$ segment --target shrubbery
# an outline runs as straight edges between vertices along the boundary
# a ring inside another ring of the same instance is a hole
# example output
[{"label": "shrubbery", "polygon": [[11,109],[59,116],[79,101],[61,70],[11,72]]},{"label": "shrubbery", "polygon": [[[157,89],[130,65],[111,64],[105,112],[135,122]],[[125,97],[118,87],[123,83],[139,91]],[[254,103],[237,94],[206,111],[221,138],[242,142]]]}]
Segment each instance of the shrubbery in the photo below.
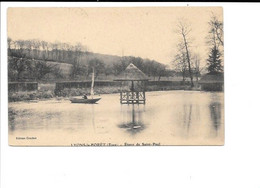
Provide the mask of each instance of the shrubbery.
[{"label": "shrubbery", "polygon": [[21,92],[9,93],[8,100],[9,102],[24,101],[32,100],[45,99],[49,99],[54,97],[54,93],[51,91],[40,91],[36,92]]}]

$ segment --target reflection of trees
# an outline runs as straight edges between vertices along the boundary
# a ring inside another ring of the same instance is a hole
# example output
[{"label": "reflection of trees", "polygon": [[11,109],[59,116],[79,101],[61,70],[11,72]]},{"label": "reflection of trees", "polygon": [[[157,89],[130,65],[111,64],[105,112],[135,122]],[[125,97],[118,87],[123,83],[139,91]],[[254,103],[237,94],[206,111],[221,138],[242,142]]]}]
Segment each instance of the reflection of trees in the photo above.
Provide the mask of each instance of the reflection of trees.
[{"label": "reflection of trees", "polygon": [[92,107],[92,115],[91,113],[92,117],[91,115],[92,119],[92,124],[94,131],[96,131],[95,126],[95,112],[94,105],[93,103],[91,109]]},{"label": "reflection of trees", "polygon": [[188,128],[186,129],[189,130],[191,124],[192,114],[192,104],[188,105],[184,105],[184,116],[183,118],[184,126]]},{"label": "reflection of trees", "polygon": [[[127,120],[122,122],[123,123],[119,124],[119,128],[125,129],[129,132],[133,134],[135,134],[145,129],[145,125],[142,120],[142,112],[139,108],[136,110],[135,111],[135,106],[134,104],[130,106],[127,106],[128,109],[127,110],[122,112],[124,116],[126,112],[127,116]],[[130,122],[129,120],[130,118]]]},{"label": "reflection of trees", "polygon": [[15,129],[15,116],[17,115],[15,111],[14,110],[10,108],[8,111],[8,122],[9,120],[8,125],[10,126],[8,126],[10,131],[14,131]]},{"label": "reflection of trees", "polygon": [[209,106],[210,110],[210,116],[213,123],[213,125],[216,131],[217,131],[220,126],[221,114],[221,103],[217,102],[212,102],[212,104],[211,102]]}]

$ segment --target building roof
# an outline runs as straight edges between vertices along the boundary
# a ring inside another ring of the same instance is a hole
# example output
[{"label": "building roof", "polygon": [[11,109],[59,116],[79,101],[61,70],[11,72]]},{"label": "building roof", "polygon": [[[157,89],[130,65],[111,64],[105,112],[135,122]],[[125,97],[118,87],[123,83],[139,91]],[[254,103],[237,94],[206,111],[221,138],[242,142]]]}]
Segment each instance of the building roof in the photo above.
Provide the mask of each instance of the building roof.
[{"label": "building roof", "polygon": [[126,71],[124,71],[120,74],[119,75],[115,80],[116,81],[142,81],[149,80],[149,78],[139,69],[133,64],[131,64],[133,63],[129,64],[125,70]]},{"label": "building roof", "polygon": [[203,83],[201,84],[206,83],[224,83],[224,75],[223,73],[220,73],[216,74],[207,74],[201,77],[200,81],[199,82],[199,83]]}]

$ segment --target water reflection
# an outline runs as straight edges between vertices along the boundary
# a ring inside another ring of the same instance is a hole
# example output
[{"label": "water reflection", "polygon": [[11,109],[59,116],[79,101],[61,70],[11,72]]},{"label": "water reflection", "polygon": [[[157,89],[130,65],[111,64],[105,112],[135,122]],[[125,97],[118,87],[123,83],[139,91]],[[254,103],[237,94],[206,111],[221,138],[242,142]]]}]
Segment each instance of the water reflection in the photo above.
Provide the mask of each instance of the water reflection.
[{"label": "water reflection", "polygon": [[209,107],[210,111],[210,115],[212,122],[212,124],[214,128],[217,131],[218,130],[220,126],[221,114],[221,103],[217,102],[214,102],[210,103]]},{"label": "water reflection", "polygon": [[[61,144],[81,141],[82,142],[115,142],[126,141],[130,143],[134,142],[153,141],[161,142],[161,144],[178,144],[182,143],[189,144],[208,144],[210,138],[212,144],[216,144],[223,140],[224,134],[223,93],[197,92],[174,91],[164,92],[150,92],[146,94],[149,98],[148,102],[144,105],[130,104],[132,105],[121,105],[118,101],[118,95],[104,95],[102,101],[97,105],[85,105],[79,104],[73,105],[68,101],[62,101],[57,104],[52,100],[29,104],[24,102],[16,103],[9,103],[9,128],[10,138],[13,142],[17,142],[15,137],[28,134],[38,136],[39,141],[49,144]],[[59,140],[55,138],[67,138]],[[54,138],[51,141],[50,137]]]},{"label": "water reflection", "polygon": [[[143,122],[142,116],[144,111],[144,107],[143,110],[139,108],[139,105],[131,104],[133,105],[122,105],[121,111],[122,119],[122,123],[119,124],[118,127],[124,129],[132,134],[135,134],[140,132],[145,129],[145,125]],[[143,105],[142,105],[143,107],[145,106]]]},{"label": "water reflection", "polygon": [[183,120],[184,125],[188,131],[189,129],[191,124],[192,116],[192,104],[188,105],[185,105],[183,106],[184,110],[183,117],[184,115]]},{"label": "water reflection", "polygon": [[8,122],[9,129],[10,131],[14,131],[15,129],[15,116],[17,115],[13,109],[11,107],[8,111],[8,120],[9,124]]},{"label": "water reflection", "polygon": [[94,105],[93,103],[91,109],[92,115],[91,113],[92,120],[92,124],[94,131],[95,132],[96,132],[95,125],[95,112]]},{"label": "water reflection", "polygon": [[8,111],[8,126],[10,131],[13,131],[17,129],[18,128],[25,130],[29,127],[28,122],[30,119],[33,113],[32,110],[25,109],[21,110],[16,110],[13,108],[9,108]]}]

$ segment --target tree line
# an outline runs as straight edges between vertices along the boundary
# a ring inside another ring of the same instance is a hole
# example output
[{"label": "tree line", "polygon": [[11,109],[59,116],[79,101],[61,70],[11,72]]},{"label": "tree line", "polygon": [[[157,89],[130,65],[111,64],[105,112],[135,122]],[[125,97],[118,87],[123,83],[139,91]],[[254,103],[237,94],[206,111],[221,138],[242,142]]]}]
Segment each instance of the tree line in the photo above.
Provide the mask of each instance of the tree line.
[{"label": "tree line", "polygon": [[76,45],[72,45],[67,43],[57,42],[53,42],[53,43],[35,39],[29,40],[12,40],[12,39],[8,37],[8,55],[10,56],[19,57],[23,56],[27,58],[48,61],[54,61],[66,63],[73,63],[77,57],[79,53],[83,53],[87,52],[87,47],[82,45],[81,43],[77,43]]},{"label": "tree line", "polygon": [[173,64],[176,72],[180,72],[184,83],[187,77],[190,79],[191,87],[194,87],[194,76],[198,82],[201,72],[204,68],[210,74],[218,74],[223,73],[223,60],[222,62],[223,54],[223,48],[224,44],[223,39],[223,22],[213,15],[208,23],[209,29],[208,34],[205,38],[207,42],[205,42],[208,47],[208,54],[207,63],[205,67],[201,67],[201,58],[199,54],[194,52],[192,45],[192,40],[190,36],[192,31],[191,25],[190,25],[184,20],[180,20],[176,26],[177,29],[175,31],[179,37],[179,41],[176,46],[177,52],[173,60]]},{"label": "tree line", "polygon": [[[61,79],[86,80],[91,74],[94,67],[96,77],[103,75],[107,76],[111,75],[115,77],[121,73],[131,62],[151,78],[160,80],[164,76],[170,76],[173,72],[168,70],[166,66],[156,61],[147,59],[143,59],[139,57],[125,56],[120,58],[111,64],[107,64],[104,60],[94,57],[90,59],[88,57],[89,53],[87,47],[79,43],[73,45],[66,43],[56,42],[52,43],[38,40],[13,40],[8,37],[8,72],[9,80],[15,81],[24,80],[33,80],[38,81],[46,79],[46,75],[52,74],[54,80]],[[69,75],[63,75],[60,66],[55,65],[48,63],[49,61],[63,63],[67,63],[71,65]]]}]

